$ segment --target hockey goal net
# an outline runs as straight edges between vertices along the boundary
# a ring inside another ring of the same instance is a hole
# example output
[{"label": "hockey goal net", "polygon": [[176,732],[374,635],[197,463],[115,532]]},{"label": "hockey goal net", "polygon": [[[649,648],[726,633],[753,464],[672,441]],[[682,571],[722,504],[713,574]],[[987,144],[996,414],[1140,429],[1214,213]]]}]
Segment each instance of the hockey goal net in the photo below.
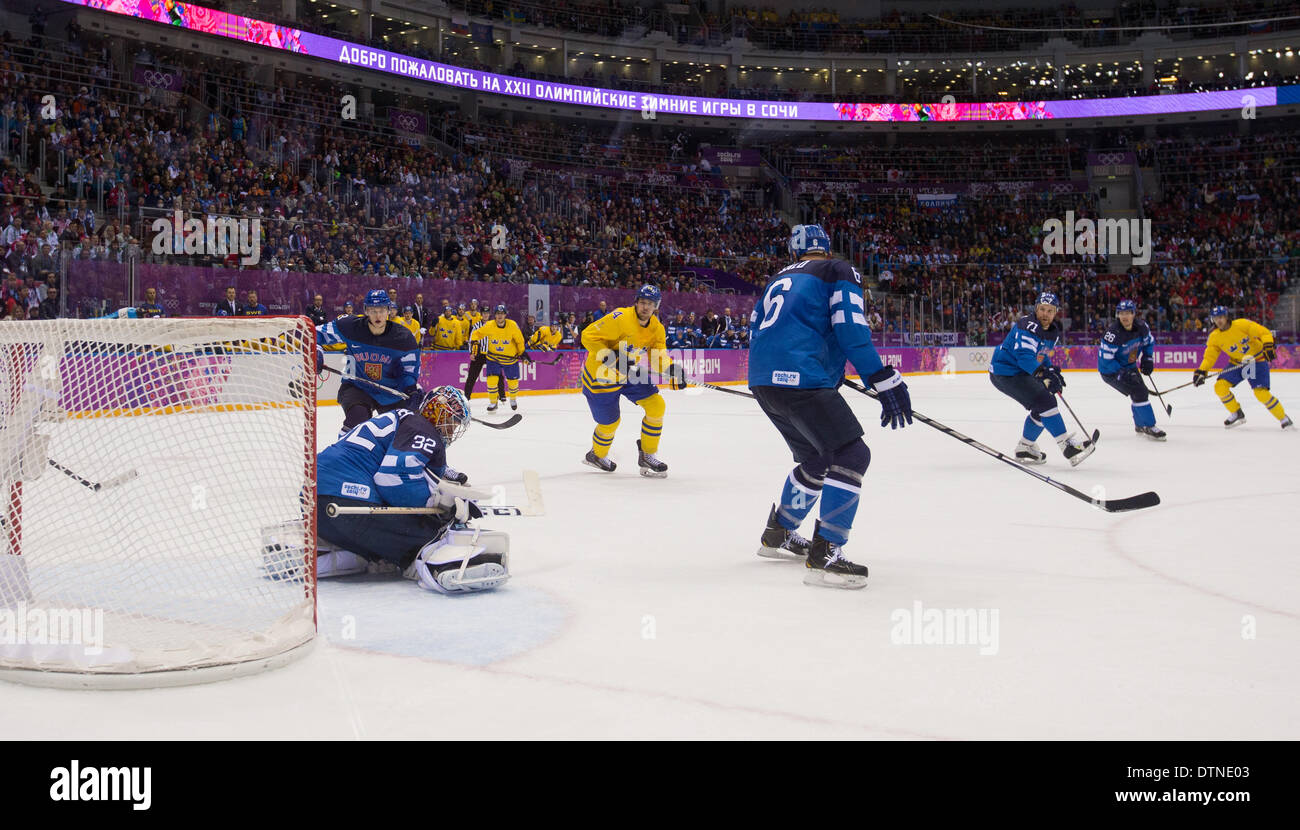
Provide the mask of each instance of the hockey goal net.
[{"label": "hockey goal net", "polygon": [[0,673],[0,678],[53,686],[153,686],[200,682],[265,669],[296,657],[315,637],[315,330],[306,318],[269,318],[54,320],[0,323]]}]

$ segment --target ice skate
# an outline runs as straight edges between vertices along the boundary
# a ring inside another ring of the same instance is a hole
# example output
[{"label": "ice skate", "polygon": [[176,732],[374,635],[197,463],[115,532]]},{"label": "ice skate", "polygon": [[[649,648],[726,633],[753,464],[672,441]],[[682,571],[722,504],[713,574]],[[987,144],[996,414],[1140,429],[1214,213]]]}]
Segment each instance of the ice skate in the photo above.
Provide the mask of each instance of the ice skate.
[{"label": "ice skate", "polygon": [[1293,428],[1293,422],[1290,416],[1286,416],[1280,423],[1280,427],[1285,430],[1288,429]]},{"label": "ice skate", "polygon": [[1158,427],[1152,426],[1146,426],[1144,427],[1135,427],[1135,432],[1140,435],[1143,435],[1152,440],[1157,441],[1165,441],[1168,435]]},{"label": "ice skate", "polygon": [[512,411],[516,411],[518,409],[518,405],[516,400],[510,400],[510,407]]},{"label": "ice skate", "polygon": [[584,459],[584,463],[603,472],[613,472],[616,468],[616,464],[607,458],[602,458],[597,456],[594,451],[588,451]]},{"label": "ice skate", "polygon": [[487,412],[493,412],[497,410],[498,406],[498,402],[496,399],[492,399],[489,403],[486,409]]},{"label": "ice skate", "polygon": [[1224,422],[1224,427],[1230,429],[1240,425],[1246,421],[1246,417],[1243,410],[1239,410],[1236,412],[1231,414]]},{"label": "ice skate", "polygon": [[641,475],[647,477],[652,477],[663,478],[667,476],[668,466],[653,454],[644,452],[641,448],[641,442],[639,438],[637,441],[638,453],[638,463]]},{"label": "ice skate", "polygon": [[1022,438],[1017,445],[1015,453],[1015,457],[1018,462],[1028,465],[1033,464],[1042,464],[1046,462],[1047,455],[1039,449],[1035,443]]},{"label": "ice skate", "polygon": [[820,523],[819,521],[808,551],[804,584],[825,587],[848,589],[857,589],[865,587],[869,568],[854,563],[843,557],[841,546],[830,542],[818,534]]},{"label": "ice skate", "polygon": [[1087,438],[1082,441],[1076,441],[1072,434],[1058,438],[1058,443],[1062,449],[1064,457],[1069,461],[1072,466],[1077,466],[1095,450],[1095,445],[1093,441]]},{"label": "ice skate", "polygon": [[782,559],[794,561],[803,561],[807,558],[810,542],[794,531],[787,530],[778,523],[776,507],[772,506],[765,529],[762,535],[757,555],[765,558]]}]

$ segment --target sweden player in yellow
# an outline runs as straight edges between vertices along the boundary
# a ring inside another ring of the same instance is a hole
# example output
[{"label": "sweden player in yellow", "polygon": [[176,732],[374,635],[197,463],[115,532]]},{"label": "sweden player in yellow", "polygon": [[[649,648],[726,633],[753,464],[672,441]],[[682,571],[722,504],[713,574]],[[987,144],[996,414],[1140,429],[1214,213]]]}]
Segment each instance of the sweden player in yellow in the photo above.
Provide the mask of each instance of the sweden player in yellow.
[{"label": "sweden player in yellow", "polygon": [[537,328],[529,340],[528,345],[534,348],[538,348],[545,351],[554,351],[559,345],[562,337],[562,333],[558,326],[548,326],[544,325]]},{"label": "sweden player in yellow", "polygon": [[433,343],[435,350],[454,350],[460,348],[461,342],[461,325],[449,308],[445,309],[443,314],[439,316],[433,329]]},{"label": "sweden player in yellow", "polygon": [[1230,414],[1224,423],[1227,428],[1238,426],[1246,420],[1245,414],[1230,390],[1244,379],[1248,381],[1256,397],[1279,421],[1283,429],[1291,428],[1293,423],[1280,402],[1270,391],[1270,362],[1277,358],[1273,334],[1264,326],[1244,318],[1230,320],[1227,307],[1217,306],[1211,310],[1210,318],[1215,327],[1208,336],[1204,358],[1192,377],[1194,385],[1201,386],[1221,353],[1227,353],[1231,367],[1219,375],[1215,383],[1215,391]]},{"label": "sweden player in yellow", "polygon": [[518,410],[516,397],[520,378],[519,363],[521,359],[530,363],[533,361],[526,351],[522,332],[515,321],[508,319],[506,305],[496,305],[494,320],[481,325],[475,333],[479,351],[486,357],[487,382],[490,402],[487,411],[494,411],[497,407],[497,395],[500,382],[505,379],[511,410]]},{"label": "sweden player in yellow", "polygon": [[[666,405],[656,386],[650,382],[650,373],[665,373],[674,389],[686,386],[685,372],[667,354],[665,328],[655,315],[661,301],[659,288],[647,284],[638,291],[634,305],[614,310],[582,330],[582,345],[588,352],[582,376],[583,391],[596,424],[592,439],[593,445],[583,462],[604,472],[613,472],[617,465],[607,457],[621,419],[619,398],[624,397],[644,409],[638,446],[638,462],[641,474],[650,477],[667,477],[667,466],[654,455],[658,449]],[[648,356],[648,367],[640,361]]]}]

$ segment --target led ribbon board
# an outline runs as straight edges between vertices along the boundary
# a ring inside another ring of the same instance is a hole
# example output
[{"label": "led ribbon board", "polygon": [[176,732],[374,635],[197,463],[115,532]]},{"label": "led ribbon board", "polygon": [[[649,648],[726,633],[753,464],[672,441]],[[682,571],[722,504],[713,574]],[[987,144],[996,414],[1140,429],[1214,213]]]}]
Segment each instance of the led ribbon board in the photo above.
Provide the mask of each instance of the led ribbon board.
[{"label": "led ribbon board", "polygon": [[549,82],[473,70],[404,55],[175,0],[61,0],[66,3],[314,57],[346,65],[357,66],[413,80],[548,103],[568,104],[670,115],[726,117],[766,120],[893,122],[1034,120],[1133,116],[1274,106],[1279,102],[1277,86],[1224,91],[1104,99],[934,104],[912,103],[823,103],[714,98],[633,92]]}]

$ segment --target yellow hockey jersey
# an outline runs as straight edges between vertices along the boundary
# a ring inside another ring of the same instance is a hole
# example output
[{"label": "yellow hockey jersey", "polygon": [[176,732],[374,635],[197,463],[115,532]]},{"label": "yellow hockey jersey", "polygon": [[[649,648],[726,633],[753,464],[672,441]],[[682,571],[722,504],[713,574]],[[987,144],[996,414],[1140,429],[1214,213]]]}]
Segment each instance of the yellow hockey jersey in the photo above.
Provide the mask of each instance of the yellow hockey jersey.
[{"label": "yellow hockey jersey", "polygon": [[[583,347],[588,351],[582,379],[584,389],[594,393],[614,392],[627,383],[627,376],[619,369],[628,367],[649,355],[650,369],[662,373],[672,362],[667,352],[665,328],[656,315],[652,316],[647,324],[640,325],[634,307],[624,307],[612,311],[584,329],[581,338]],[[619,360],[619,353],[625,351],[628,355],[626,362]]]},{"label": "yellow hockey jersey", "polygon": [[495,320],[480,326],[475,333],[479,340],[481,353],[486,354],[488,362],[506,365],[511,365],[517,362],[526,349],[522,332],[515,321],[507,319],[504,326],[498,325]]},{"label": "yellow hockey jersey", "polygon": [[444,350],[451,350],[459,348],[461,344],[461,327],[459,322],[456,318],[445,316],[438,317],[433,330],[433,341],[435,349]]},{"label": "yellow hockey jersey", "polygon": [[1245,356],[1259,357],[1265,343],[1272,343],[1274,339],[1272,333],[1264,326],[1244,318],[1234,319],[1226,331],[1221,331],[1216,327],[1209,333],[1205,354],[1199,368],[1208,372],[1213,368],[1221,352],[1227,354],[1231,365],[1240,364]]},{"label": "yellow hockey jersey", "polygon": [[557,348],[560,343],[562,334],[558,327],[554,329],[549,326],[540,326],[533,334],[528,342],[528,346],[542,349],[553,350]]}]

